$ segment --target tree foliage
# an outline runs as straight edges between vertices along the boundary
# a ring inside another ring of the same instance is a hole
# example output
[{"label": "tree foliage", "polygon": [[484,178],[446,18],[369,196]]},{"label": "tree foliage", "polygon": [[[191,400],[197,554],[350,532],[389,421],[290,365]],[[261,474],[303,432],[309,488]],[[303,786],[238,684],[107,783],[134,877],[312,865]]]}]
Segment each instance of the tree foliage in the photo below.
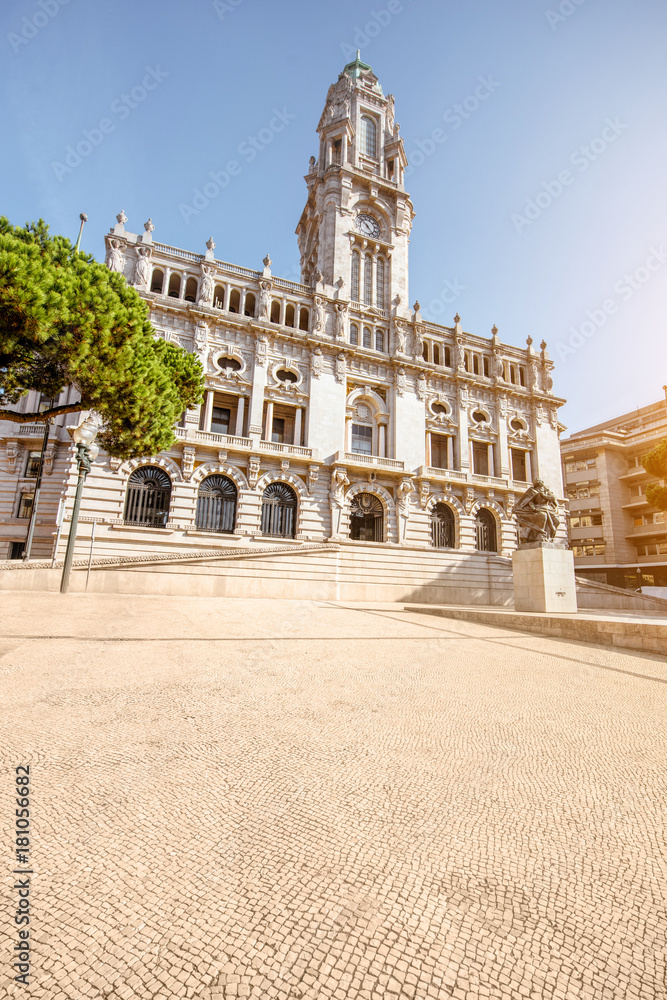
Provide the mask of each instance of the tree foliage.
[{"label": "tree foliage", "polygon": [[[145,302],[120,274],[111,272],[89,255],[75,251],[68,239],[51,235],[42,220],[19,229],[0,216],[0,405],[0,419],[27,422],[78,410],[94,410],[103,420],[103,430],[97,439],[110,454],[119,458],[155,454],[170,447],[174,439],[173,427],[185,409],[202,401],[204,374],[199,360],[175,345],[156,338]],[[65,386],[74,386],[81,401],[37,412],[21,414],[7,408],[32,389],[54,399]]]},{"label": "tree foliage", "polygon": [[[642,463],[646,471],[658,479],[667,480],[667,440],[663,440],[647,455],[642,458]],[[645,493],[648,502],[662,510],[667,510],[667,487],[654,483],[646,486]]]}]

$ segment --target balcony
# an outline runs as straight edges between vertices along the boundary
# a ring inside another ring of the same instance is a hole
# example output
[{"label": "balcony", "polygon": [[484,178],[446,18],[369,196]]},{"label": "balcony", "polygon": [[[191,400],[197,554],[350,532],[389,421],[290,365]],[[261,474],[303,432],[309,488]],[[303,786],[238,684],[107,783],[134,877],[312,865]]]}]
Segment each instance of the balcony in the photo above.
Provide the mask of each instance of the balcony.
[{"label": "balcony", "polygon": [[[309,459],[313,459],[314,455],[314,449],[298,446],[288,443],[276,442],[261,440],[259,443],[259,450],[261,451]],[[232,439],[235,440],[246,440],[244,439]]]},{"label": "balcony", "polygon": [[641,477],[649,475],[647,474],[643,467],[634,467],[626,473],[618,476],[619,481],[627,481],[631,484]]},{"label": "balcony", "polygon": [[42,437],[44,433],[46,425],[45,423],[25,423],[18,425],[18,435],[21,437]]},{"label": "balcony", "polygon": [[631,540],[636,540],[656,536],[661,536],[667,534],[667,522],[642,525],[640,526],[634,526],[630,532],[626,533],[625,538]]},{"label": "balcony", "polygon": [[176,437],[180,440],[190,442],[197,442],[209,445],[218,449],[225,449],[248,450],[252,449],[252,440],[248,438],[203,431],[198,429],[176,427],[175,430]]},{"label": "balcony", "polygon": [[335,457],[334,462],[353,466],[355,465],[363,467],[373,467],[400,471],[404,471],[405,467],[403,461],[362,453],[344,452],[337,452]]}]

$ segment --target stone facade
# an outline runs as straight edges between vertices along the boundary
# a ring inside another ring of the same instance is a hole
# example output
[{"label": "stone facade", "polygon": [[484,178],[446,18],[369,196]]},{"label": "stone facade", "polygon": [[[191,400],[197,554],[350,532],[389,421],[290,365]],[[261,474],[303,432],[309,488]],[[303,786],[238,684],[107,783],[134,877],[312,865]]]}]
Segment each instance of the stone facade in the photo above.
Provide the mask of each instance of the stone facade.
[{"label": "stone facade", "polygon": [[[274,276],[269,256],[257,271],[217,260],[212,238],[201,255],[154,241],[150,219],[139,236],[127,230],[124,212],[106,237],[107,266],[124,274],[147,302],[157,335],[199,355],[206,372],[206,398],[201,407],[183,414],[170,452],[122,462],[101,455],[87,481],[82,509],[80,552],[87,551],[90,521],[96,520],[96,553],[105,554],[144,551],[192,551],[254,539],[292,543],[329,540],[495,552],[508,557],[517,545],[512,505],[537,475],[562,499],[558,409],[565,402],[552,393],[551,363],[543,341],[539,351],[503,344],[495,326],[488,338],[465,332],[458,314],[449,327],[424,321],[418,302],[408,306],[408,245],[414,210],[403,185],[406,158],[391,95],[385,96],[372,70],[358,59],[346,67],[329,91],[319,126],[320,148],[307,173],[308,200],[296,230],[302,262],[301,283]],[[18,555],[25,519],[17,518],[20,492],[31,489],[25,474],[29,451],[38,447],[38,430],[0,423],[3,484],[1,536],[7,557]],[[71,507],[75,479],[67,425],[79,422],[79,415],[60,418],[52,432],[51,467],[40,501],[33,554],[40,558],[52,554],[59,499]],[[162,517],[144,516],[147,486],[163,491]]]}]

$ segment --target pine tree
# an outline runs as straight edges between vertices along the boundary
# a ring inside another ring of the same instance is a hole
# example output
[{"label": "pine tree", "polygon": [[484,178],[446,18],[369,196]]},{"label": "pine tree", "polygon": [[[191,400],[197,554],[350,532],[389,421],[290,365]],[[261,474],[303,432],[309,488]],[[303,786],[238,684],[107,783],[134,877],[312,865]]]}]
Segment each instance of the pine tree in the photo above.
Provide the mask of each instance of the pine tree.
[{"label": "pine tree", "polygon": [[[646,471],[660,480],[667,480],[667,440],[663,440],[647,455],[642,458],[642,463]],[[667,487],[656,483],[645,486],[645,494],[649,503],[662,510],[667,510]]]},{"label": "pine tree", "polygon": [[[94,410],[103,420],[103,430],[97,438],[110,455],[123,459],[138,455],[152,455],[169,448],[174,440],[173,427],[184,410],[201,402],[205,377],[199,360],[175,345],[156,338],[146,304],[120,273],[113,273],[89,255],[75,251],[67,238],[51,235],[42,220],[19,229],[0,216],[0,405],[0,419],[18,422],[31,422],[78,410]],[[33,389],[54,400],[67,385],[76,388],[80,401],[29,413],[19,413],[7,407]]]}]

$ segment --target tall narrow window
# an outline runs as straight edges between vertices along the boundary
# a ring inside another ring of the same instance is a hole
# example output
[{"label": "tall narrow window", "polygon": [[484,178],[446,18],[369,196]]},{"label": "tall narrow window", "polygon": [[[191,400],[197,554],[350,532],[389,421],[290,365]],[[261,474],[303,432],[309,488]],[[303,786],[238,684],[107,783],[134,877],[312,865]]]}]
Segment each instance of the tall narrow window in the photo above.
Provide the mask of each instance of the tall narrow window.
[{"label": "tall narrow window", "polygon": [[370,116],[364,115],[361,119],[361,151],[363,155],[376,159],[376,125],[374,120]]},{"label": "tall narrow window", "polygon": [[384,308],[385,302],[385,264],[383,259],[379,258],[376,263],[376,305],[380,308]]},{"label": "tall narrow window", "polygon": [[151,284],[151,292],[162,293],[164,281],[164,272],[158,268],[153,269]]},{"label": "tall narrow window", "polygon": [[171,491],[171,481],[168,475],[160,468],[149,466],[144,466],[134,471],[129,478],[128,482],[124,515],[124,522],[144,524],[156,527],[164,527],[168,519]]},{"label": "tall narrow window", "polygon": [[342,139],[335,139],[332,144],[332,164],[341,164],[341,157]]},{"label": "tall narrow window", "polygon": [[352,300],[356,302],[360,302],[360,254],[356,251],[352,253],[351,276],[351,288]]},{"label": "tall narrow window", "polygon": [[351,451],[354,453],[365,454],[372,455],[372,442],[373,430],[372,425],[353,423],[351,429]]},{"label": "tall narrow window", "polygon": [[366,254],[364,261],[364,295],[363,300],[364,304],[369,306],[372,305],[372,258],[370,254]]},{"label": "tall narrow window", "polygon": [[350,326],[350,330],[349,334],[350,344],[354,345],[358,345],[358,326],[353,323]]},{"label": "tall narrow window", "polygon": [[224,533],[233,533],[235,522],[237,499],[237,490],[235,484],[229,478],[219,475],[213,475],[204,479],[200,485],[197,498],[196,525],[200,529]]},{"label": "tall narrow window", "polygon": [[375,350],[382,352],[384,351],[384,335],[382,331],[376,329],[375,336]]},{"label": "tall narrow window", "polygon": [[363,327],[363,348],[371,348],[371,331],[369,327]]}]

